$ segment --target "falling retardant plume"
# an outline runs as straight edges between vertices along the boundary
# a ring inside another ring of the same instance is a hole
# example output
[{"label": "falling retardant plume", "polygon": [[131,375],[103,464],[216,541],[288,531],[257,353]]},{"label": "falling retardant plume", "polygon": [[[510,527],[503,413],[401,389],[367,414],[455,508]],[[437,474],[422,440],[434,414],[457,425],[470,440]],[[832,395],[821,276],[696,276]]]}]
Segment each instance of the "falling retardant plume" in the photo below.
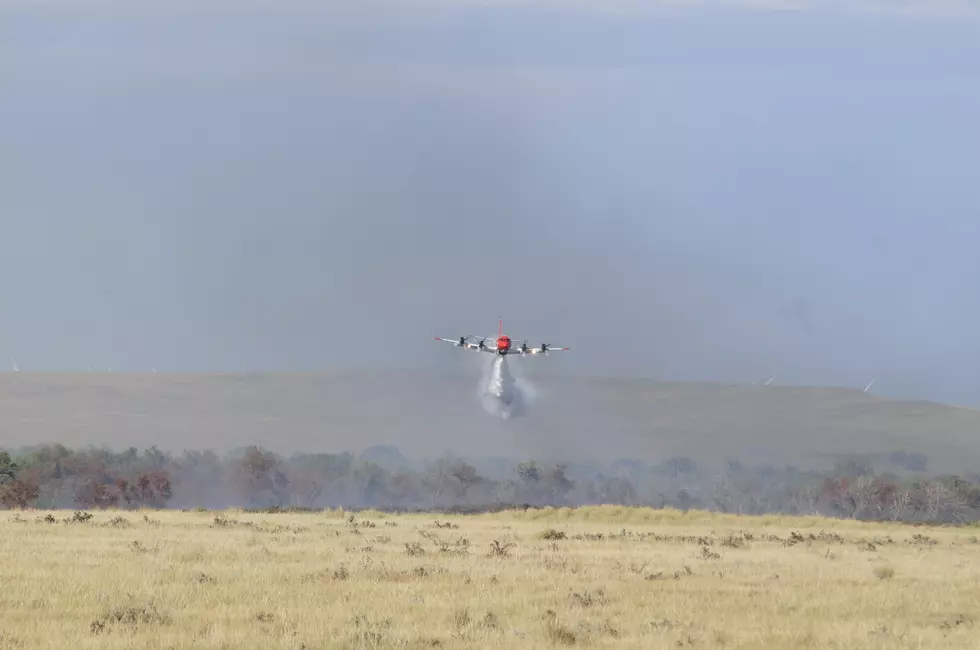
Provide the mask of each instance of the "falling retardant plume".
[{"label": "falling retardant plume", "polygon": [[484,408],[490,413],[505,419],[525,414],[532,400],[533,392],[529,384],[522,378],[516,378],[511,374],[506,357],[495,355],[488,367],[489,373],[481,383],[482,397]]}]

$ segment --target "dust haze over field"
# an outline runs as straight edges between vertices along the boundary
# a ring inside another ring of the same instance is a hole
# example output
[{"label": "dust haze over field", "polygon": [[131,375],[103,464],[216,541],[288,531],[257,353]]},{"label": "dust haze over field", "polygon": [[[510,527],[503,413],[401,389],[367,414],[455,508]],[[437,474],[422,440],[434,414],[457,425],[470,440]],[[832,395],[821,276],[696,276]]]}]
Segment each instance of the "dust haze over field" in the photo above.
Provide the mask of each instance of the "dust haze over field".
[{"label": "dust haze over field", "polygon": [[[2,375],[4,447],[51,444],[228,451],[254,444],[281,453],[357,453],[373,445],[394,445],[412,457],[501,455],[516,459],[667,463],[673,456],[724,465],[727,459],[828,468],[849,454],[925,453],[930,471],[966,473],[978,467],[977,411],[931,403],[979,404],[978,358],[980,190],[973,177],[980,161],[977,17],[802,9],[636,7],[617,11],[564,3],[424,3],[97,2],[82,9],[63,1],[15,2],[0,9],[0,222],[6,246],[0,261],[0,357],[16,359],[23,373]],[[533,403],[507,420],[487,413],[480,395],[497,385],[487,356],[432,342],[432,336],[491,335],[500,315],[512,339],[571,347],[567,354],[502,363],[499,378]],[[695,490],[684,476],[670,494]],[[613,481],[605,466],[584,474]],[[769,387],[749,385],[776,374]]]},{"label": "dust haze over field", "polygon": [[[272,2],[268,0],[7,0],[0,7],[0,361],[22,371],[0,374],[0,507],[77,511],[3,514],[2,552],[8,560],[0,606],[14,615],[0,636],[7,644],[120,647],[137,642],[258,646],[342,641],[357,646],[621,645],[796,646],[832,641],[876,647],[959,647],[975,630],[977,537],[961,525],[980,521],[979,373],[980,251],[980,11],[961,1],[832,3],[776,0],[588,3],[544,0]],[[431,340],[493,333],[500,315],[512,340],[568,346],[568,354],[505,361]],[[424,515],[323,512],[324,508],[485,512],[447,526]],[[240,506],[262,513],[153,512]],[[775,513],[878,521],[777,520]],[[899,522],[945,526],[905,533]],[[309,614],[324,589],[338,596]]]},{"label": "dust haze over field", "polygon": [[881,3],[859,2],[854,8],[783,11],[703,3],[691,10],[656,4],[601,10],[583,3],[299,2],[96,2],[85,7],[54,1],[5,3],[0,51],[0,202],[5,253],[0,258],[0,353],[27,370],[303,370],[351,367],[451,367],[458,349],[433,347],[431,336],[456,336],[504,318],[509,335],[573,346],[573,353],[541,363],[554,373],[749,382],[778,373],[781,383],[862,386],[875,377],[879,394],[977,404],[977,242],[980,91],[975,14],[946,16],[955,3],[912,3],[924,15],[892,16]]}]

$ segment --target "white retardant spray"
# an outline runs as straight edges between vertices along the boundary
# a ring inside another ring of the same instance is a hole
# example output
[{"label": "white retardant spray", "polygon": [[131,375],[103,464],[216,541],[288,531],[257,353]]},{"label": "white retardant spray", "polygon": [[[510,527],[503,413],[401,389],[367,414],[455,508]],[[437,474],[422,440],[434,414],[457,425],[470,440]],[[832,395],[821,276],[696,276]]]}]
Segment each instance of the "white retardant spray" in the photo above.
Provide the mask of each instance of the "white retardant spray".
[{"label": "white retardant spray", "polygon": [[482,382],[482,400],[484,408],[489,413],[505,419],[524,414],[530,404],[533,393],[530,386],[521,379],[517,379],[511,374],[506,356],[494,356],[488,368],[489,372]]}]

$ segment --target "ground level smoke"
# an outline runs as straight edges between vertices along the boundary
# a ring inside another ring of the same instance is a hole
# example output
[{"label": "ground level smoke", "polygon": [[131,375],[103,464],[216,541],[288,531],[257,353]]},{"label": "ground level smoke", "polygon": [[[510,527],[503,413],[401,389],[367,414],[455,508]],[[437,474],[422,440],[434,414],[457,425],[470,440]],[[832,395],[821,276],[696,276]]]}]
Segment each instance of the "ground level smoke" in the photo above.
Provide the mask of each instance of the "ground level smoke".
[{"label": "ground level smoke", "polygon": [[505,419],[526,413],[532,394],[531,388],[525,381],[515,378],[510,372],[506,357],[495,356],[489,366],[489,372],[482,385],[482,399],[484,407],[489,413]]}]

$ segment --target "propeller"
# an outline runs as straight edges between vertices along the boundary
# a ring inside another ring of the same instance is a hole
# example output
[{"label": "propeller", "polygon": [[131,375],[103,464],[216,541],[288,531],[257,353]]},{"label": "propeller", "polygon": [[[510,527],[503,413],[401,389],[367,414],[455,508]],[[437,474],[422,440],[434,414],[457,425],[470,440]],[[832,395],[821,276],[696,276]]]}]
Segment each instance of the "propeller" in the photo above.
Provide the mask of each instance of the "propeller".
[{"label": "propeller", "polygon": [[550,344],[544,343],[542,343],[541,346],[540,351],[543,353],[547,353]]},{"label": "propeller", "polygon": [[467,339],[471,337],[472,336],[461,336],[457,345],[460,346],[464,346]]},{"label": "propeller", "polygon": [[524,354],[528,353],[527,341],[525,339],[521,346],[521,350],[522,354]]}]

